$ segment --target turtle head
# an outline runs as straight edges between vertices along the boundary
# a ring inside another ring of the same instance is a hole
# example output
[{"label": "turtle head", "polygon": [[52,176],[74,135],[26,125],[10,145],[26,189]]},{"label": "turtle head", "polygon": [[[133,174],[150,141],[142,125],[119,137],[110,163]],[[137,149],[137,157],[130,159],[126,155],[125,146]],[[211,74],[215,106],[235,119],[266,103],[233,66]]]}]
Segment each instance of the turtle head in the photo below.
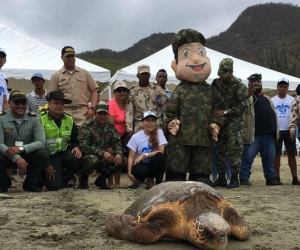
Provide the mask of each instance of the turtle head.
[{"label": "turtle head", "polygon": [[191,243],[197,246],[202,249],[225,249],[227,245],[227,240],[230,233],[230,228],[227,222],[218,214],[209,212],[198,215],[195,219],[191,221],[188,239]]}]

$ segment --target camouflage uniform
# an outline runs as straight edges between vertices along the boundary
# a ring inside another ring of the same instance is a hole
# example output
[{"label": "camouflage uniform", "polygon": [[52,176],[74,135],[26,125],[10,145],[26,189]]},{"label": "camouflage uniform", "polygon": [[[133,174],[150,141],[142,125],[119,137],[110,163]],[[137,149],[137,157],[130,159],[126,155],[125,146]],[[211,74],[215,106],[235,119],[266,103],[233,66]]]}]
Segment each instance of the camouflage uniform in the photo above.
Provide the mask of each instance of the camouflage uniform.
[{"label": "camouflage uniform", "polygon": [[149,110],[155,113],[158,118],[156,122],[159,128],[161,128],[165,125],[166,116],[164,115],[166,106],[167,100],[166,92],[159,85],[155,83],[149,83],[149,87],[147,93],[145,93],[138,83],[130,88],[129,101],[126,107],[125,122],[126,120],[126,131],[135,133],[143,129],[142,126],[142,117],[143,113]]},{"label": "camouflage uniform", "polygon": [[[84,155],[83,160],[83,166],[82,173],[87,175],[92,173],[93,169],[99,169],[103,173],[112,174],[121,171],[123,165],[126,164],[126,159],[123,155],[123,151],[121,141],[118,133],[113,124],[109,122],[103,127],[97,125],[94,119],[91,119],[83,123],[79,130],[79,135],[78,137],[80,145],[81,150]],[[120,154],[122,157],[122,164],[115,167],[115,163],[106,161],[103,157],[104,153],[109,149],[107,148],[112,148],[114,152],[113,156]]]},{"label": "camouflage uniform", "polygon": [[294,131],[296,130],[297,122],[299,117],[300,109],[300,95],[296,96],[292,104],[291,113],[292,111],[292,113],[289,125],[290,132]]},{"label": "camouflage uniform", "polygon": [[226,153],[228,152],[231,168],[232,173],[239,173],[239,170],[241,162],[241,157],[243,149],[243,140],[242,136],[243,130],[243,126],[245,117],[245,113],[248,107],[248,93],[247,88],[240,80],[233,76],[228,82],[223,82],[220,78],[213,80],[212,87],[216,89],[214,90],[222,97],[221,106],[219,102],[213,109],[221,109],[227,111],[226,117],[226,121],[223,127],[222,127],[218,136],[218,142],[216,142],[216,164],[218,169],[218,173],[226,173]]},{"label": "camouflage uniform", "polygon": [[205,176],[209,176],[211,173],[211,143],[212,137],[209,129],[212,119],[212,108],[213,98],[211,86],[205,82],[201,83],[195,83],[182,81],[176,88],[168,102],[166,109],[167,123],[175,119],[181,120],[180,128],[178,132],[175,136],[171,134],[169,136],[168,146],[166,149],[167,158],[166,159],[166,173],[181,173],[199,174]]}]

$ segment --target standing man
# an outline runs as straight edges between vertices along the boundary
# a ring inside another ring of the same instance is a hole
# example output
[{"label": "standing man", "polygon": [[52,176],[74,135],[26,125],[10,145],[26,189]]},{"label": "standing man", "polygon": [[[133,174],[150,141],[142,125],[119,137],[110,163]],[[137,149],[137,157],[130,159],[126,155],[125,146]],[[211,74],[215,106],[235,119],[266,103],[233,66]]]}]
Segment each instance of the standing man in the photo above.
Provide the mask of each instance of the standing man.
[{"label": "standing man", "polygon": [[278,79],[277,88],[277,95],[271,99],[274,105],[278,120],[279,132],[279,138],[276,144],[276,153],[274,165],[275,171],[277,176],[280,182],[280,161],[282,145],[283,141],[286,148],[288,160],[288,162],[291,172],[293,180],[292,181],[292,185],[300,185],[297,175],[297,166],[295,154],[296,150],[296,144],[295,137],[290,135],[289,125],[291,117],[292,104],[294,100],[293,96],[287,95],[287,93],[289,86],[289,80],[285,78]]},{"label": "standing man", "polygon": [[170,98],[172,93],[172,91],[171,91],[166,87],[166,83],[168,79],[167,77],[167,73],[165,69],[161,69],[157,72],[156,76],[156,80],[158,85],[160,85],[165,91],[168,98]]},{"label": "standing man", "polygon": [[[49,91],[61,91],[64,93],[65,97],[71,100],[72,104],[65,106],[65,111],[72,116],[76,125],[81,126],[85,120],[93,118],[95,111],[95,107],[99,100],[98,93],[97,91],[98,87],[88,71],[75,65],[75,51],[73,47],[69,46],[65,46],[61,52],[61,58],[64,62],[64,66],[53,75],[52,75],[49,86]],[[91,104],[89,108],[88,104],[89,100],[89,96],[89,92],[91,96]]]},{"label": "standing man", "polygon": [[92,173],[93,169],[98,169],[103,173],[95,180],[94,184],[101,189],[110,189],[107,185],[106,179],[116,173],[122,170],[122,168],[126,163],[127,159],[123,155],[123,149],[119,134],[112,123],[108,121],[108,105],[97,104],[96,109],[96,114],[94,118],[87,121],[80,127],[78,139],[80,144],[80,149],[84,155],[83,160],[83,167],[81,173],[80,183],[78,187],[80,189],[85,189],[89,188],[88,183],[88,176]]},{"label": "standing man", "polygon": [[48,190],[57,190],[63,188],[68,187],[68,184],[72,177],[79,169],[81,165],[82,154],[79,148],[78,134],[78,130],[72,118],[69,114],[64,113],[64,104],[72,104],[72,101],[64,98],[63,92],[59,91],[51,91],[46,98],[48,102],[48,107],[49,111],[43,111],[40,115],[43,127],[44,127],[46,136],[46,148],[50,156],[50,161],[52,165],[46,168],[46,175],[47,181],[46,186]]},{"label": "standing man", "polygon": [[23,189],[27,191],[36,192],[40,192],[41,188],[37,182],[41,174],[46,167],[50,166],[49,156],[45,148],[45,131],[39,119],[35,113],[26,113],[26,95],[21,91],[15,90],[10,93],[9,104],[10,110],[0,115],[0,192],[7,192],[7,190],[12,184],[10,179],[6,172],[5,168],[12,169],[17,167],[21,173],[28,173],[23,184]]},{"label": "standing man", "polygon": [[30,112],[35,112],[37,115],[39,112],[44,106],[47,102],[46,98],[47,92],[44,88],[45,79],[41,73],[35,73],[31,78],[32,83],[34,86],[35,87],[34,90],[26,95],[27,99],[27,111]]},{"label": "standing man", "polygon": [[[222,102],[216,107],[213,113],[214,117],[222,117],[226,118],[225,125],[220,130],[218,137],[219,139],[216,143],[216,162],[218,173],[218,179],[213,184],[213,186],[218,186],[231,188],[235,188],[239,186],[239,173],[241,162],[241,157],[243,149],[243,141],[242,136],[244,120],[244,114],[248,106],[248,92],[246,86],[238,79],[233,74],[233,60],[229,58],[225,58],[220,62],[219,66],[218,75],[221,76],[213,81],[212,86],[219,95],[223,97]],[[226,169],[226,154],[228,154],[231,168],[231,176],[230,183],[227,185],[226,175],[225,177]]]},{"label": "standing man", "polygon": [[266,181],[266,185],[280,185],[281,183],[277,178],[274,170],[275,148],[275,144],[279,134],[277,122],[277,117],[271,99],[262,92],[262,84],[261,80],[262,78],[261,74],[253,74],[248,78],[249,82],[248,87],[249,103],[249,107],[245,114],[245,118],[243,138],[244,142],[241,166],[240,171],[240,185],[250,186],[251,185],[250,181],[251,169],[253,162],[259,151],[260,154],[264,175]]},{"label": "standing man", "polygon": [[[8,100],[7,102],[8,98],[7,84],[2,74],[0,74],[0,111],[5,111],[9,109]],[[2,67],[3,67],[6,62],[6,51],[2,48],[0,46],[0,71]]]}]

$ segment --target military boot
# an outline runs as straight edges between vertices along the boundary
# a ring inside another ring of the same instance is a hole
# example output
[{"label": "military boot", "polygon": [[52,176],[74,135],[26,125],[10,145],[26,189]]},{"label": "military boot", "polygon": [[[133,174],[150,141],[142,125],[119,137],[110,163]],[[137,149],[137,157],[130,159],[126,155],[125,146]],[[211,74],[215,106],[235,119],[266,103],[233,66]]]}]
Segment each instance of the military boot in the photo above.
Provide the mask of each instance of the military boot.
[{"label": "military boot", "polygon": [[226,178],[225,173],[220,173],[217,179],[212,185],[214,187],[218,187],[216,186],[223,187],[227,187],[227,182]]},{"label": "military boot", "polygon": [[89,188],[88,181],[89,176],[86,174],[81,173],[81,175],[79,181],[79,186],[78,184],[77,189],[87,189]]},{"label": "military boot", "polygon": [[229,185],[228,183],[228,188],[230,189],[234,188],[239,187],[240,184],[239,183],[238,175],[239,174],[235,173],[231,175],[231,179]]},{"label": "military boot", "polygon": [[113,174],[109,173],[103,173],[95,180],[94,184],[101,189],[112,189],[107,185],[107,181],[106,181],[108,177],[109,177]]}]

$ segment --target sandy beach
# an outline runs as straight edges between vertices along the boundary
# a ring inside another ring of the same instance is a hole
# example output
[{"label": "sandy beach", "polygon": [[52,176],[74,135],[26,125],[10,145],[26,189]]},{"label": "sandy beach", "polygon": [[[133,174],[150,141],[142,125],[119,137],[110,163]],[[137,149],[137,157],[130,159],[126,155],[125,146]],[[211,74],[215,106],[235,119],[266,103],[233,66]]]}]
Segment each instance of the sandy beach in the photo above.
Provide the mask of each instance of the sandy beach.
[{"label": "sandy beach", "polygon": [[[121,181],[121,187],[110,190],[99,190],[92,184],[96,177],[90,178],[90,190],[65,189],[55,192],[30,193],[22,191],[22,179],[16,175],[17,187],[9,189],[8,195],[13,198],[7,199],[0,198],[1,207],[0,214],[0,249],[41,249],[45,250],[56,249],[70,249],[74,250],[85,249],[102,249],[106,250],[117,249],[126,249],[131,250],[144,249],[185,250],[198,249],[187,242],[174,242],[162,241],[149,245],[141,245],[112,238],[106,231],[104,225],[104,219],[106,214],[111,211],[121,213],[146,190],[141,188],[134,190],[127,188],[130,183],[128,177],[124,174]],[[266,186],[259,157],[255,161],[251,177],[252,187],[244,186],[234,189],[217,188],[224,196],[230,199],[239,212],[243,212],[250,226],[251,232],[251,238],[243,242],[230,238],[227,249],[252,250],[300,250],[300,186],[291,186],[292,179],[287,162],[287,157],[283,155],[281,166],[281,179],[284,186]],[[300,164],[300,156],[296,159]]]}]

